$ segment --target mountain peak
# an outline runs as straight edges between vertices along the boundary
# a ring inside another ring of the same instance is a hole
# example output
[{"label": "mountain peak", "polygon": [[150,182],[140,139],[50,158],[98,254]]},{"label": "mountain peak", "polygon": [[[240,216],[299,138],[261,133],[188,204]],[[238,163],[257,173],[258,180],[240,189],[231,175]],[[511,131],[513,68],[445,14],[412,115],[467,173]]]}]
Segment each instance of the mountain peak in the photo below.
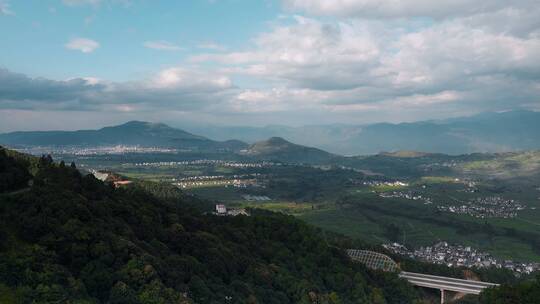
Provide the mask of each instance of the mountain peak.
[{"label": "mountain peak", "polygon": [[134,120],[119,125],[104,127],[97,130],[61,131],[25,132],[0,134],[0,141],[4,144],[27,146],[37,145],[52,146],[95,146],[118,145],[133,145],[151,147],[177,148],[192,151],[237,151],[246,147],[248,145],[239,141],[220,142],[211,140],[205,137],[193,134],[180,129],[174,128],[162,123],[158,123]]},{"label": "mountain peak", "polygon": [[171,127],[163,123],[157,123],[144,121],[132,120],[120,125],[114,126],[112,127],[135,127],[154,128],[171,128]]},{"label": "mountain peak", "polygon": [[399,151],[387,152],[381,152],[377,155],[392,157],[401,158],[412,158],[423,157],[431,155],[433,155],[433,153],[429,153],[416,151],[410,150],[397,150]]},{"label": "mountain peak", "polygon": [[121,126],[137,125],[147,125],[151,123],[146,121],[133,120],[131,121],[129,121],[123,124],[118,125]]},{"label": "mountain peak", "polygon": [[272,137],[263,142],[265,142],[269,144],[281,145],[284,144],[290,144],[292,143],[288,141],[281,137]]},{"label": "mountain peak", "polygon": [[271,160],[277,160],[289,162],[312,163],[325,162],[334,157],[335,156],[325,151],[310,147],[295,144],[288,141],[281,137],[272,137],[264,141],[257,142],[248,147],[242,154],[262,159]]}]

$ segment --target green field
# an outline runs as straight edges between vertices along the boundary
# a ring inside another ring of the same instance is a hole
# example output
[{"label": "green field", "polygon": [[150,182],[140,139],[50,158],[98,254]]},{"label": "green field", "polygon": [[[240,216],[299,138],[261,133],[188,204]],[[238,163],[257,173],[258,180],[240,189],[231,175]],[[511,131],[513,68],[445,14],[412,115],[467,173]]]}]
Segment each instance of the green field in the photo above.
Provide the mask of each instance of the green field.
[{"label": "green field", "polygon": [[[507,237],[495,237],[490,239],[484,234],[460,234],[455,229],[426,223],[421,221],[394,216],[388,216],[373,214],[365,214],[353,212],[336,210],[322,210],[301,214],[299,217],[307,222],[328,230],[377,244],[392,241],[384,234],[384,224],[393,223],[399,226],[403,232],[402,237],[394,241],[406,244],[412,248],[422,246],[433,245],[436,241],[441,240],[475,247],[490,253],[499,258],[506,259],[512,259],[520,261],[533,261],[540,262],[540,255],[528,243]],[[377,221],[369,216],[377,216]]]}]

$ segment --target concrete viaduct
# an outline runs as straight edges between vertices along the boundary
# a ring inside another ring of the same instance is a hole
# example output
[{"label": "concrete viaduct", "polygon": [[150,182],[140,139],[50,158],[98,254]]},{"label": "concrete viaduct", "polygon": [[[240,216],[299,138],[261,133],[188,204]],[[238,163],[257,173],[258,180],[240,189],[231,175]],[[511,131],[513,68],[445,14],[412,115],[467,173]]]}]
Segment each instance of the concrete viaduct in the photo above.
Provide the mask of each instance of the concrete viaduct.
[{"label": "concrete viaduct", "polygon": [[385,271],[398,272],[399,277],[406,279],[411,285],[422,287],[436,289],[440,290],[441,294],[441,304],[445,304],[445,291],[449,291],[467,294],[473,294],[477,295],[481,293],[483,289],[498,286],[498,284],[468,280],[439,276],[417,273],[400,271],[399,266],[391,258],[386,255],[372,251],[364,250],[348,249],[347,254],[353,261],[365,264],[368,268],[372,269]]}]

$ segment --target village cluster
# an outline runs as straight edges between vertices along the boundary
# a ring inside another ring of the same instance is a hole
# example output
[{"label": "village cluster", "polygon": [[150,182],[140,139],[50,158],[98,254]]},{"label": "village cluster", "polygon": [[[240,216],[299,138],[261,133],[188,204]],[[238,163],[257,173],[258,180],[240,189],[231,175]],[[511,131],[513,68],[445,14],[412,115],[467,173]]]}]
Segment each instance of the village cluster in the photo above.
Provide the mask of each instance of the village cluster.
[{"label": "village cluster", "polygon": [[35,155],[51,154],[56,155],[73,155],[80,156],[103,155],[112,155],[132,153],[175,153],[182,152],[181,150],[170,148],[133,146],[121,145],[116,145],[112,146],[97,146],[93,147],[77,146],[64,146],[60,147],[52,146],[36,146],[18,149],[22,152]]},{"label": "village cluster", "polygon": [[212,176],[208,179],[203,178],[201,175],[200,178],[186,180],[172,183],[175,185],[183,189],[189,188],[200,187],[220,186],[240,188],[255,187],[262,187],[256,178],[229,177],[217,178],[213,178],[216,176]]},{"label": "village cluster", "polygon": [[489,197],[485,197],[473,199],[466,202],[462,205],[437,206],[437,210],[459,214],[466,214],[478,218],[513,218],[517,217],[519,211],[523,210],[527,207],[518,201],[511,199],[506,199],[499,196],[493,196]]},{"label": "village cluster", "polygon": [[[269,162],[265,161],[259,162],[244,162],[228,161],[220,160],[202,159],[197,160],[176,161],[160,162],[146,162],[134,163],[133,165],[138,166],[147,166],[151,167],[166,166],[175,166],[198,165],[217,165],[225,167],[240,168],[260,168],[276,166],[282,165],[281,163]],[[131,165],[133,164],[122,164],[125,165]]]},{"label": "village cluster", "polygon": [[[491,196],[487,197],[480,197],[466,201],[458,201],[454,199],[458,204],[454,202],[449,204],[439,205],[435,208],[442,212],[448,212],[458,214],[463,214],[482,219],[487,218],[514,218],[518,216],[518,212],[526,209],[526,205],[514,199],[508,199],[498,196]],[[383,198],[399,198],[417,201],[421,201],[426,205],[433,204],[434,200],[431,198],[421,193],[414,191],[392,191],[390,192],[381,192],[377,194]],[[366,182],[371,185],[374,182]]]},{"label": "village cluster", "polygon": [[405,182],[399,181],[365,181],[364,180],[363,185],[370,186],[381,186],[400,187],[405,187],[409,186],[409,184]]},{"label": "village cluster", "polygon": [[462,162],[454,160],[450,160],[452,161],[439,162],[435,162],[427,164],[423,164],[419,166],[424,172],[428,172],[435,171],[439,170],[443,168],[455,168],[462,164]]},{"label": "village cluster", "polygon": [[398,191],[395,191],[391,192],[385,192],[379,193],[379,196],[383,198],[402,198],[412,200],[420,200],[424,202],[424,204],[432,204],[433,202],[431,198],[423,196],[424,195],[420,194],[410,191],[404,191],[406,192]]},{"label": "village cluster", "polygon": [[448,267],[489,268],[487,267],[504,268],[509,269],[517,275],[524,274],[528,274],[540,270],[540,263],[521,263],[510,260],[499,260],[487,253],[479,251],[469,246],[456,245],[452,245],[443,241],[431,246],[421,247],[415,250],[410,250],[402,244],[394,243],[384,244],[383,247],[392,252],[392,253],[427,262],[437,264],[447,265]]}]

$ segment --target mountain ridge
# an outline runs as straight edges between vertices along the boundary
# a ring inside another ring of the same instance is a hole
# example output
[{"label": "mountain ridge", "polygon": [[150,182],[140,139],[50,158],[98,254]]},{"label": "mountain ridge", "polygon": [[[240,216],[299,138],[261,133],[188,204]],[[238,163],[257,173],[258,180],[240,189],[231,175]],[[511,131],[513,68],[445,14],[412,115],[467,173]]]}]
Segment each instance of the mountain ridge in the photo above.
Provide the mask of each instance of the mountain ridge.
[{"label": "mountain ridge", "polygon": [[0,134],[0,144],[16,146],[18,145],[25,146],[39,145],[46,146],[91,146],[114,145],[132,145],[154,147],[191,149],[199,151],[216,150],[227,150],[236,151],[248,146],[244,142],[237,140],[216,141],[175,128],[162,123],[154,123],[134,120],[118,125],[105,127],[95,130],[57,131],[33,131],[13,132]]},{"label": "mountain ridge", "polygon": [[[254,144],[264,142],[276,137],[299,146],[312,147],[320,151],[304,149],[322,159],[328,159],[329,155],[322,157],[321,151],[329,154],[350,156],[365,155],[374,155],[382,152],[393,153],[403,151],[417,151],[425,153],[442,153],[450,155],[509,152],[540,149],[540,112],[526,111],[522,110],[497,113],[483,113],[475,116],[395,124],[387,123],[380,123],[368,125],[314,125],[301,127],[271,126],[259,128],[247,127],[192,128],[190,132],[161,123],[156,123],[133,120],[119,125],[106,127],[96,130],[62,131],[25,131],[0,134],[0,143],[9,146],[62,146],[66,145],[85,146],[112,145],[128,145],[176,148],[190,151],[215,152],[227,152],[256,155],[261,158],[262,153],[249,153]],[[301,150],[294,147],[292,152],[296,153]],[[300,160],[299,156],[290,159]],[[245,149],[248,153],[239,153]],[[272,158],[268,153],[265,158]],[[278,149],[276,153],[283,152]]]},{"label": "mountain ridge", "polygon": [[193,126],[184,128],[214,139],[222,139],[234,134],[236,138],[249,143],[256,142],[274,136],[282,137],[297,144],[315,147],[332,153],[344,155],[371,155],[386,151],[392,152],[404,150],[409,150],[456,155],[472,153],[488,153],[540,149],[540,112],[521,110],[502,112],[486,112],[471,116],[445,119],[398,123],[380,123],[352,125],[348,124],[313,125],[294,127],[274,125],[262,127],[245,127],[235,126],[231,127]]},{"label": "mountain ridge", "polygon": [[313,163],[326,162],[338,156],[319,149],[295,144],[277,136],[249,145],[239,140],[231,139],[223,141],[214,141],[205,137],[193,134],[180,129],[173,128],[165,124],[140,121],[130,121],[120,125],[104,127],[97,130],[59,131],[16,132],[0,134],[0,143],[16,146],[18,145],[27,146],[41,145],[46,146],[80,146],[121,145],[132,145],[145,147],[179,148],[202,152],[229,152],[233,156],[241,155],[253,159],[286,162]]}]

